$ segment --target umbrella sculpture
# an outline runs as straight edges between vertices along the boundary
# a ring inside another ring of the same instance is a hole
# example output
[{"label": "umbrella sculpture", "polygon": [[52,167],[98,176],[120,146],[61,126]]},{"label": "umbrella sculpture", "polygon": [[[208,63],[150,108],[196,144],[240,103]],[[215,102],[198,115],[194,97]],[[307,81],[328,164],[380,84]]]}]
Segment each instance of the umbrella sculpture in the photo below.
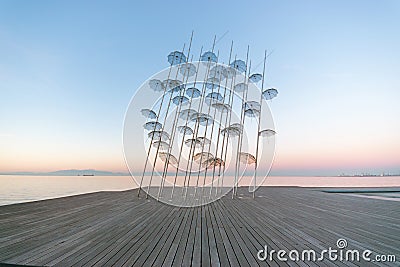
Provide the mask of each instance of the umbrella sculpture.
[{"label": "umbrella sculpture", "polygon": [[[178,68],[176,72],[171,71],[165,80],[153,79],[149,80],[148,85],[152,91],[163,94],[161,100],[152,108],[144,108],[139,111],[147,121],[143,125],[149,144],[147,156],[141,181],[139,187],[139,195],[146,171],[147,163],[151,162],[151,175],[146,194],[147,198],[151,186],[159,186],[157,199],[165,197],[163,194],[164,186],[167,180],[167,173],[169,166],[174,168],[174,177],[173,182],[168,180],[172,186],[170,197],[198,198],[197,189],[200,185],[204,189],[209,179],[211,187],[208,197],[212,197],[214,184],[216,194],[223,186],[223,180],[225,169],[229,162],[235,162],[235,171],[232,197],[236,196],[240,164],[255,166],[253,182],[253,198],[256,185],[256,180],[259,155],[259,137],[273,138],[277,133],[272,129],[260,130],[263,101],[270,100],[278,95],[277,89],[273,88],[264,90],[264,79],[266,59],[265,53],[263,72],[250,74],[249,53],[248,48],[246,60],[237,59],[231,60],[233,42],[228,61],[229,65],[219,64],[219,52],[214,54],[215,40],[211,51],[200,52],[199,61],[189,63],[191,44],[191,39],[188,51],[173,51],[168,55],[167,60],[171,69]],[[243,142],[246,129],[246,118],[258,120],[256,139],[256,149],[255,154],[244,151]],[[153,175],[157,170],[157,158],[162,162],[161,185],[151,185]],[[261,81],[260,100],[247,100],[250,87],[255,87]],[[182,191],[173,191],[179,182]],[[236,153],[231,146],[237,141]],[[196,181],[194,193],[189,190]],[[197,180],[191,181],[193,174],[197,174]],[[219,177],[214,181],[215,176]],[[204,193],[202,189],[202,198]]]}]

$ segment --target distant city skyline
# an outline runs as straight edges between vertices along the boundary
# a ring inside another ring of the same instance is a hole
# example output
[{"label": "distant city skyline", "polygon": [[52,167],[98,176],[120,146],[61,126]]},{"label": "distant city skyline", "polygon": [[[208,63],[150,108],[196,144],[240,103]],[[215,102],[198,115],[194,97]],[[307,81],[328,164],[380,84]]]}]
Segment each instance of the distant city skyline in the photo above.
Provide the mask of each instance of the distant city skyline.
[{"label": "distant city skyline", "polygon": [[[198,54],[202,45],[206,49],[210,47],[215,33],[220,40],[216,48],[225,51],[233,39],[238,58],[245,58],[246,47],[250,44],[250,56],[257,64],[262,59],[264,48],[272,52],[267,63],[267,86],[279,88],[279,100],[271,102],[277,134],[276,154],[270,175],[332,175],[363,173],[400,172],[400,104],[400,81],[397,76],[400,71],[400,1],[303,1],[299,3],[291,1],[263,1],[250,3],[205,1],[185,6],[176,1],[154,3],[147,1],[114,3],[103,1],[74,4],[66,1],[48,2],[1,1],[0,6],[0,123],[0,172],[46,172],[71,169],[92,169],[116,172],[127,172],[122,149],[122,126],[126,109],[133,94],[147,78],[166,67],[168,53],[182,48],[194,30],[194,54]],[[177,17],[171,18],[170,11]]]}]

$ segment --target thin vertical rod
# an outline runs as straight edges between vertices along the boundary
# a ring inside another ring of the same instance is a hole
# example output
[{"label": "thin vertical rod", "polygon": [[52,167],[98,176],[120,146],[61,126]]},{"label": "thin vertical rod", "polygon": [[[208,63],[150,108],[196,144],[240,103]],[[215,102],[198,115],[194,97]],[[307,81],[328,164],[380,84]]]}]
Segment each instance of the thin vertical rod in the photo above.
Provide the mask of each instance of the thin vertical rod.
[{"label": "thin vertical rod", "polygon": [[237,153],[236,158],[236,167],[234,179],[234,185],[232,193],[232,199],[237,193],[238,175],[240,162],[240,158],[242,138],[244,131],[244,118],[245,116],[244,111],[244,106],[246,101],[248,89],[247,82],[248,81],[247,77],[248,67],[249,47],[248,45],[246,60],[246,68],[244,76],[244,81],[245,87],[243,93],[242,103],[241,110],[241,114],[240,123],[243,130],[241,134],[239,134],[238,141]]},{"label": "thin vertical rod", "polygon": [[[210,153],[211,147],[212,142],[215,123],[216,112],[216,108],[214,106],[214,114],[212,118],[212,123],[210,137],[210,145],[208,146],[207,157]],[[208,171],[208,165],[206,165],[204,175],[202,191],[202,199],[203,197],[204,189]],[[217,93],[219,96],[220,92],[221,84],[221,79],[222,73],[220,73],[218,83],[218,89]],[[211,97],[211,101],[209,106],[208,113],[207,115],[210,116],[210,114],[211,108],[214,103],[213,99]],[[215,164],[217,156],[216,154],[212,162],[212,164],[215,165]],[[226,99],[223,99],[223,103],[225,100]],[[207,132],[207,127],[206,129],[206,134]],[[215,66],[219,66],[221,65],[217,65]],[[216,100],[215,103],[217,102]]]},{"label": "thin vertical rod", "polygon": [[[221,159],[223,158],[224,163],[226,163],[222,166],[223,167],[219,166],[219,171],[218,175],[220,180],[221,180],[220,191],[221,193],[221,187],[223,187],[223,183],[225,174],[226,164],[227,154],[229,142],[229,135],[227,132],[223,137],[223,141],[221,151]],[[231,84],[229,92],[229,104],[231,107],[231,109],[228,117],[228,113],[225,119],[225,128],[229,126],[231,122],[232,115],[233,109],[233,102],[235,93],[233,89],[236,77],[236,71],[237,70],[233,69],[235,72],[232,78]],[[221,175],[221,167],[222,169],[222,177],[220,177]],[[235,62],[236,60],[236,54],[235,56]],[[226,139],[226,144],[225,142]]]},{"label": "thin vertical rod", "polygon": [[[219,143],[221,132],[222,119],[223,117],[224,111],[222,108],[219,121],[219,125],[217,135],[217,139],[215,153],[215,159],[213,163],[213,168],[211,184],[210,191],[210,197],[211,197],[214,184],[215,174],[216,165],[215,164],[218,159],[217,154],[218,156]],[[228,80],[228,75],[226,78],[224,90],[223,103],[225,103],[226,95]],[[229,55],[228,64],[229,64],[231,60],[233,48],[233,40],[231,43],[230,53]],[[214,117],[216,117],[216,108],[214,111]],[[222,162],[222,156],[220,159],[220,164],[224,164]],[[226,116],[228,116],[228,114],[229,110],[227,110]],[[210,147],[208,152],[210,152]]]},{"label": "thin vertical rod", "polygon": [[[240,136],[240,140],[238,145],[237,164],[237,174],[239,174],[240,164],[240,156],[242,152],[243,141],[245,120],[246,118],[245,112],[245,108],[247,100],[248,90],[248,85],[246,88],[246,93],[244,98],[244,102],[242,107],[243,113],[242,122],[241,122],[243,129],[243,130]],[[238,185],[239,182],[237,178],[236,186],[235,195],[237,195]],[[251,62],[250,60],[249,67],[249,72],[250,74]],[[248,80],[248,76],[246,76],[246,80]]]},{"label": "thin vertical rod", "polygon": [[260,97],[260,109],[258,121],[257,139],[256,141],[255,166],[255,171],[253,181],[253,198],[255,198],[256,181],[257,177],[258,162],[259,158],[258,156],[259,150],[259,140],[260,136],[261,118],[262,112],[263,92],[264,86],[265,72],[266,66],[267,50],[265,50],[264,60],[263,65],[262,79],[262,83]]},{"label": "thin vertical rod", "polygon": [[[192,154],[191,158],[190,155],[188,161],[186,168],[185,179],[184,183],[186,184],[186,180],[187,182],[187,186],[184,186],[184,193],[185,199],[186,199],[188,188],[190,185],[190,181],[192,169],[194,153],[195,153],[196,144],[193,144],[193,141],[190,147],[189,155]],[[211,61],[207,61],[207,70],[205,76],[205,82],[203,82],[201,99],[200,101],[198,110],[201,112],[203,105],[205,97],[206,87],[206,80],[207,82],[210,66],[212,65]],[[195,125],[193,136],[192,136],[195,141],[197,139],[198,131],[200,126],[198,120],[196,120]],[[214,36],[214,39],[212,49],[212,54],[214,51],[216,39],[216,36]],[[190,166],[190,172],[188,172],[189,170],[189,164]]]},{"label": "thin vertical rod", "polygon": [[[196,196],[197,191],[202,167],[203,151],[204,151],[205,141],[207,137],[208,121],[207,119],[207,122],[205,126],[204,135],[204,139],[202,143],[200,159],[199,163],[198,174],[195,187],[194,196]],[[207,114],[207,118],[209,118],[210,114],[211,107],[213,98],[211,97],[210,103],[208,106]],[[212,97],[214,93],[214,91],[215,85],[216,84],[212,83],[211,92]],[[209,148],[211,146],[211,135],[210,140]],[[217,56],[217,60],[219,57],[219,51]],[[207,166],[205,169],[205,174],[207,171]],[[206,88],[208,83],[206,79]],[[215,66],[217,66],[218,62],[218,60],[217,61],[217,62]],[[215,119],[212,119],[212,123],[214,120]],[[204,100],[206,98],[205,96]]]}]

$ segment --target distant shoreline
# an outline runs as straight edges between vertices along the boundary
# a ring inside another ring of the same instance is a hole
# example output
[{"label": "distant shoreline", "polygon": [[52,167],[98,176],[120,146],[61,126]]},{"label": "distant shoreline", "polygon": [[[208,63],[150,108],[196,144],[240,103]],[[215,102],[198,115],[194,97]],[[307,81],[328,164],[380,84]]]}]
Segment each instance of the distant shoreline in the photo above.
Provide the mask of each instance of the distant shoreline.
[{"label": "distant shoreline", "polygon": [[[42,173],[20,172],[6,172],[4,173],[0,173],[0,176],[10,176],[14,175],[21,176],[80,176],[84,177],[103,176],[131,176],[131,174],[129,173],[88,173],[72,174],[50,173]],[[329,177],[336,178],[334,177],[343,178],[361,178],[366,177],[364,178],[373,177],[400,177],[400,174],[389,174],[387,175],[268,175],[268,177],[314,177],[319,178],[317,177],[324,178]],[[143,175],[141,174],[133,174],[136,176]],[[148,175],[150,174],[145,174]]]}]

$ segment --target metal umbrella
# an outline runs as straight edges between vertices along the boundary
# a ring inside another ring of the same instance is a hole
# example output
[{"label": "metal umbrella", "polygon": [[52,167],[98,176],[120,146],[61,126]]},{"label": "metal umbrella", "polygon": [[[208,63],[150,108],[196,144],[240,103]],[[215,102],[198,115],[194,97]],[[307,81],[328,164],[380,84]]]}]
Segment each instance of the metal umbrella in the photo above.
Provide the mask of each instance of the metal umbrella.
[{"label": "metal umbrella", "polygon": [[270,100],[274,98],[278,95],[278,91],[274,88],[271,88],[266,90],[262,92],[263,97],[267,100]]},{"label": "metal umbrella", "polygon": [[157,117],[157,116],[156,112],[150,109],[142,109],[141,112],[142,115],[147,118],[152,119],[156,119]]},{"label": "metal umbrella", "polygon": [[172,65],[176,65],[181,64],[187,61],[186,57],[182,52],[178,51],[173,51],[175,52],[171,52],[168,56],[168,62]]}]

